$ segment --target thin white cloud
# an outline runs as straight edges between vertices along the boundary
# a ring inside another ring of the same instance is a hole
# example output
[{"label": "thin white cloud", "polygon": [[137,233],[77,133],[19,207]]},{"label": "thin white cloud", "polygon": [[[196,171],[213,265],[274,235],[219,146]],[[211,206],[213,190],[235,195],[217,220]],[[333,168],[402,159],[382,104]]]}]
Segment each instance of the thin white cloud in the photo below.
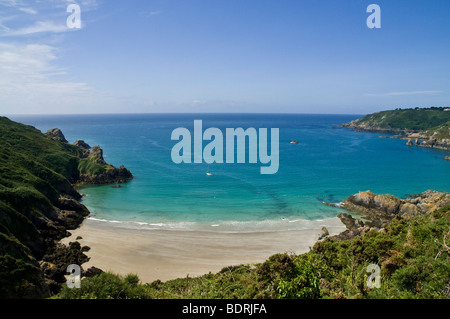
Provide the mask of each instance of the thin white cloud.
[{"label": "thin white cloud", "polygon": [[140,13],[141,16],[144,17],[151,17],[162,14],[163,12],[160,10],[156,11],[149,11],[151,12],[145,11]]},{"label": "thin white cloud", "polygon": [[34,25],[22,28],[17,30],[13,30],[9,29],[0,34],[0,36],[20,36],[46,32],[57,33],[65,32],[71,30],[64,24],[57,24],[51,21],[37,21]]},{"label": "thin white cloud", "polygon": [[2,0],[0,3],[1,5],[9,7],[16,7],[20,6],[20,5],[19,1],[15,0]]},{"label": "thin white cloud", "polygon": [[149,13],[149,17],[150,16],[158,15],[162,13],[162,11],[152,11]]},{"label": "thin white cloud", "polygon": [[20,11],[30,14],[34,15],[38,13],[36,10],[30,7],[23,7],[19,8]]},{"label": "thin white cloud", "polygon": [[85,12],[95,10],[99,7],[99,4],[97,0],[46,0],[46,2],[50,5],[55,8],[67,8],[68,5],[73,4],[78,4],[81,8],[83,12]]},{"label": "thin white cloud", "polygon": [[68,98],[73,97],[77,98],[92,92],[93,88],[87,84],[82,82],[66,81],[58,79],[57,75],[64,75],[66,71],[55,66],[54,63],[57,59],[57,48],[48,45],[38,44],[32,44],[24,45],[0,43],[0,106],[0,112],[5,113],[9,109],[4,109],[12,106],[31,107],[36,104],[43,105],[50,104],[54,101],[63,101]]},{"label": "thin white cloud", "polygon": [[444,91],[432,90],[426,90],[422,91],[408,91],[398,92],[378,93],[368,93],[364,94],[364,96],[377,97],[381,97],[400,96],[421,95],[433,95],[438,94],[443,92]]},{"label": "thin white cloud", "polygon": [[14,8],[23,12],[34,15],[38,13],[34,8],[27,6],[24,5],[22,1],[10,0],[2,0],[0,3],[0,5],[6,6],[7,7]]},{"label": "thin white cloud", "polygon": [[[114,100],[106,97],[91,85],[81,80],[74,80],[74,75],[67,69],[58,65],[59,46],[66,33],[76,30],[68,28],[66,21],[69,14],[66,9],[69,4],[76,3],[80,5],[82,12],[96,9],[98,5],[97,0],[38,0],[30,2],[19,0],[0,0],[0,114],[55,113],[79,113],[88,112],[98,105],[113,106]],[[33,35],[37,35],[30,44]],[[52,41],[58,36],[59,41]],[[4,15],[1,9],[6,9]]]},{"label": "thin white cloud", "polygon": [[[45,33],[61,33],[78,30],[81,28],[69,28],[66,24],[69,14],[66,10],[70,4],[79,4],[82,13],[88,12],[97,9],[99,5],[97,0],[56,0],[34,1],[32,7],[29,2],[17,0],[0,0],[0,8],[3,6],[10,9],[4,18],[0,13],[0,37],[5,37],[24,36]],[[80,24],[84,27],[84,23]]]}]

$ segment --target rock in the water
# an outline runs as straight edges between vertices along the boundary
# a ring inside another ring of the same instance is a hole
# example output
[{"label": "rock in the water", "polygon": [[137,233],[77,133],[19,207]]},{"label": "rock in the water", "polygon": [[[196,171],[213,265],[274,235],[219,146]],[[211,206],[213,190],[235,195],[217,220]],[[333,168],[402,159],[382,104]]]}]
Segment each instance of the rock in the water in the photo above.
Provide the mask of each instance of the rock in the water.
[{"label": "rock in the water", "polygon": [[53,128],[55,129],[48,130],[46,134],[45,135],[53,139],[64,143],[68,143],[68,142],[64,136],[61,130],[57,128]]}]

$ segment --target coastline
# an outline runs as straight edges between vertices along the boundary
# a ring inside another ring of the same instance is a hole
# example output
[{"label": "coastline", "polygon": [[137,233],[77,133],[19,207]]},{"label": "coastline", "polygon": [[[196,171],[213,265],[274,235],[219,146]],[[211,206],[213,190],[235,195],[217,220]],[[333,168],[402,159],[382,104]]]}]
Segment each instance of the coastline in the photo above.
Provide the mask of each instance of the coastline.
[{"label": "coastline", "polygon": [[81,266],[86,269],[92,266],[121,275],[132,273],[137,274],[143,283],[150,283],[156,280],[166,281],[179,278],[199,276],[210,273],[216,273],[225,267],[230,266],[263,262],[270,256],[278,253],[289,252],[300,254],[308,251],[318,240],[322,232],[321,228],[325,225],[331,236],[336,235],[345,230],[345,226],[337,217],[327,220],[326,224],[309,229],[301,230],[263,232],[237,232],[233,233],[202,231],[195,231],[136,229],[121,227],[115,224],[94,220],[87,218],[80,227],[70,233],[72,235],[60,241],[64,244],[77,241],[83,246],[87,246],[91,249],[85,253],[91,260]]}]

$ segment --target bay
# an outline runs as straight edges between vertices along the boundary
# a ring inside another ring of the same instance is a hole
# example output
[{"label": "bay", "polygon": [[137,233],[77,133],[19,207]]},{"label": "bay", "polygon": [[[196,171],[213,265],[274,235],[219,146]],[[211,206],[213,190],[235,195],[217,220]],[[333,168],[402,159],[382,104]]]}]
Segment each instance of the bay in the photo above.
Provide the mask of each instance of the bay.
[{"label": "bay", "polygon": [[[368,190],[378,193],[404,197],[431,189],[450,192],[450,162],[442,160],[448,152],[418,147],[407,147],[404,139],[379,139],[379,134],[354,132],[335,126],[361,117],[361,115],[285,114],[102,114],[98,115],[33,115],[9,116],[13,120],[34,126],[44,132],[56,127],[61,129],[70,143],[81,138],[91,146],[100,145],[106,161],[116,166],[125,165],[134,175],[135,179],[114,189],[111,185],[84,187],[79,191],[87,195],[82,202],[93,212],[90,218],[121,224],[127,227],[140,228],[185,230],[201,230],[237,232],[308,229],[315,223],[334,219],[341,209],[327,206],[323,202],[338,203],[356,192]],[[171,151],[176,142],[171,140],[172,130],[183,126],[193,132],[194,120],[202,120],[204,128],[217,127],[225,133],[226,128],[280,128],[280,164],[278,173],[274,175],[260,175],[261,164],[176,164],[172,162]],[[300,143],[291,144],[294,139]],[[207,171],[214,176],[207,176]]]}]

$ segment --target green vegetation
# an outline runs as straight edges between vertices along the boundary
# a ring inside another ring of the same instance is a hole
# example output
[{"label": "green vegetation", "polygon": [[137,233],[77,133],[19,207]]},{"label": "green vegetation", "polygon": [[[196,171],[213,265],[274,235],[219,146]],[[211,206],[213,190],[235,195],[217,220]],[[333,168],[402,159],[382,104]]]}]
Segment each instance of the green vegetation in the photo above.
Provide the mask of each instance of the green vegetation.
[{"label": "green vegetation", "polygon": [[89,278],[89,280],[83,280],[82,285],[83,289],[75,289],[69,290],[67,287],[59,296],[66,295],[69,291],[71,298],[82,299],[148,299],[152,297],[149,293],[146,286],[139,284],[139,280],[138,276],[134,274],[130,274],[124,277],[108,273],[103,273],[100,275]]},{"label": "green vegetation", "polygon": [[[224,298],[228,299],[241,298],[245,299],[262,298],[299,298],[303,299],[322,298],[450,298],[450,249],[448,245],[450,241],[450,205],[435,212],[410,219],[395,217],[385,230],[381,232],[372,231],[349,240],[340,241],[330,238],[320,241],[307,253],[299,255],[287,254],[276,254],[262,264],[227,267],[216,274],[209,274],[195,278],[182,278],[166,282],[156,281],[149,284],[140,284],[136,275],[130,275],[124,278],[110,273],[105,273],[82,280],[81,289],[64,288],[56,298],[178,298],[209,299]],[[366,282],[369,275],[366,271],[369,264],[378,264],[381,268],[381,288],[368,289]]]},{"label": "green vegetation", "polygon": [[441,135],[440,138],[449,138],[450,120],[450,111],[446,111],[446,108],[440,107],[433,107],[430,108],[399,109],[379,112],[367,115],[357,121],[357,124],[369,125],[373,127],[383,128],[396,130],[411,130],[430,131],[430,133],[438,132]]},{"label": "green vegetation", "polygon": [[78,167],[80,174],[85,174],[96,175],[101,174],[106,172],[107,168],[105,164],[101,164],[97,162],[94,158],[84,158],[79,161],[79,163]]},{"label": "green vegetation", "polygon": [[10,297],[19,296],[31,284],[37,287],[43,287],[43,279],[39,269],[38,260],[44,255],[51,244],[49,241],[65,234],[64,226],[55,212],[56,208],[67,209],[61,204],[60,199],[61,195],[77,199],[81,197],[71,185],[79,180],[80,173],[96,175],[109,169],[109,165],[96,163],[91,159],[81,159],[82,149],[76,146],[60,142],[46,136],[33,127],[14,122],[4,117],[0,117],[0,284],[0,297]]},{"label": "green vegetation", "polygon": [[[81,289],[64,288],[55,298],[195,298],[246,298],[450,298],[450,205],[433,213],[409,219],[395,218],[383,232],[372,231],[358,237],[344,241],[328,238],[316,244],[308,253],[297,255],[282,253],[273,256],[261,264],[226,267],[216,274],[208,274],[195,278],[182,278],[165,282],[158,281],[148,284],[141,284],[137,275],[119,276],[108,272],[82,280]],[[110,171],[110,165],[97,162],[91,158],[81,158],[82,150],[75,146],[53,140],[32,127],[13,122],[0,116],[0,298],[28,296],[42,296],[47,288],[38,260],[47,253],[51,239],[65,233],[65,228],[57,217],[55,208],[74,204],[60,201],[61,194],[73,197],[79,196],[70,183],[76,183],[81,174],[99,174]],[[381,268],[381,289],[369,289],[366,284],[367,274],[366,269],[369,264],[378,264]],[[442,110],[431,110],[445,114],[450,113]]]}]

